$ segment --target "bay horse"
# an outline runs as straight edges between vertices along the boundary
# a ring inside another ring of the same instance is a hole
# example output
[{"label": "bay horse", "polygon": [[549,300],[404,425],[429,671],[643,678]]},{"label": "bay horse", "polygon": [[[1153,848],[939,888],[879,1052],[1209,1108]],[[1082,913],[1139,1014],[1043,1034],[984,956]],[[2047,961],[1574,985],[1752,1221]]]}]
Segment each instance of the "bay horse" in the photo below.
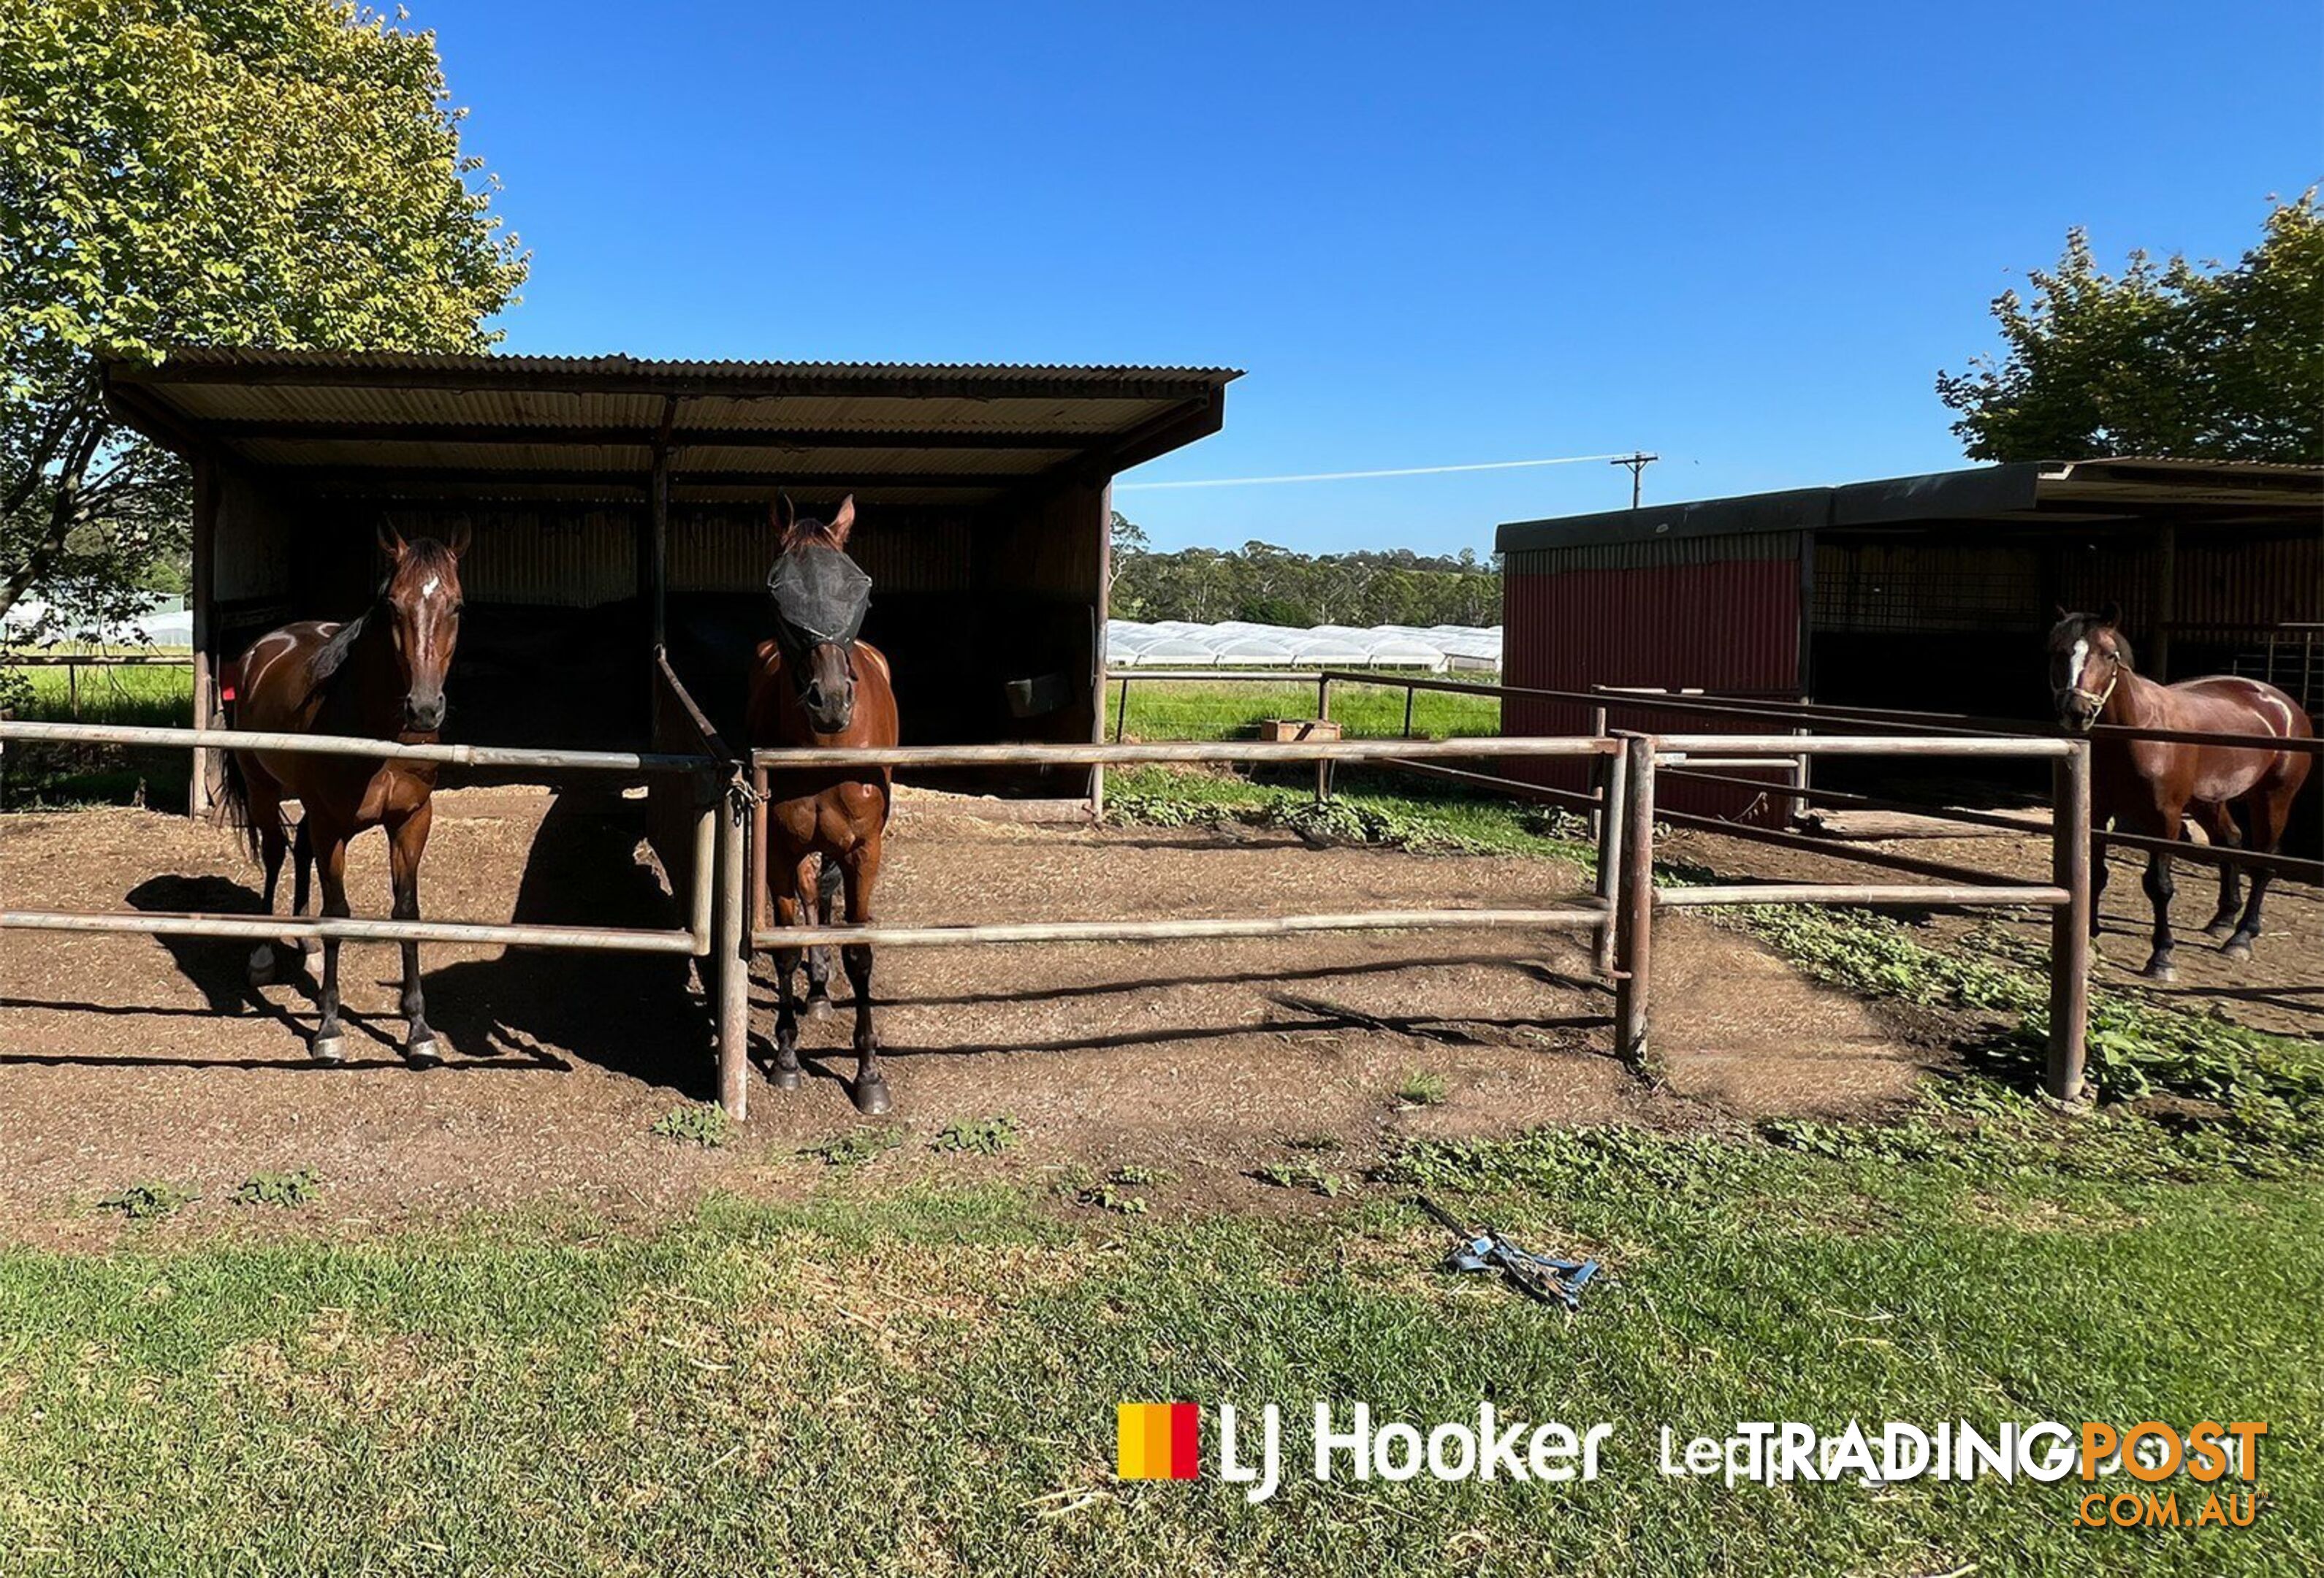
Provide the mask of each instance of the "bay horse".
[{"label": "bay horse", "polygon": [[[829,523],[799,517],[788,495],[779,495],[771,510],[780,545],[768,584],[774,612],[774,636],[758,645],[750,678],[746,730],[752,746],[891,746],[899,742],[899,713],[887,658],[858,636],[872,583],[844,552],[856,518],[852,494],[841,503]],[[755,807],[754,835],[761,857],[755,911],[782,926],[833,924],[834,900],[842,898],[847,925],[869,925],[892,797],[892,771],[881,768],[770,770],[766,800]],[[877,1057],[872,997],[872,950],[852,943],[842,950],[854,1002],[857,1069],[849,1092],[858,1111],[873,1116],[889,1111],[892,1101]],[[774,1084],[793,1090],[801,1083],[791,980],[804,950],[778,948]],[[819,1019],[829,1013],[827,948],[808,949],[807,1013]]]},{"label": "bay horse", "polygon": [[[222,677],[229,727],[246,730],[363,737],[411,743],[435,743],[446,712],[444,683],[456,644],[463,603],[457,564],[470,540],[465,525],[448,541],[403,536],[383,523],[377,537],[389,566],[372,606],[352,621],[293,623],[260,637]],[[304,808],[298,828],[294,917],[306,908],[309,861],[320,874],[323,916],[349,917],[345,881],[347,843],[360,832],[381,826],[389,838],[394,918],[419,919],[418,875],[431,825],[437,763],[237,749],[227,753],[221,808],[238,817],[254,857],[263,864],[265,909],[272,915],[287,843],[281,804],[296,798]],[[416,942],[404,941],[401,1008],[409,1030],[402,1055],[416,1068],[441,1062],[440,1046],[427,1024]],[[318,1061],[337,1063],[345,1057],[337,983],[338,940],[326,938],[318,1022],[309,1048]],[[254,986],[272,980],[275,949],[262,942],[249,956],[249,978]]]},{"label": "bay horse", "polygon": [[[2092,932],[2097,931],[2097,900],[2107,881],[2104,833],[2111,822],[2131,832],[2176,842],[2190,811],[2218,848],[2248,844],[2266,854],[2278,850],[2295,798],[2311,770],[2311,757],[2302,752],[2097,736],[2092,742]],[[2298,739],[2314,738],[2314,722],[2291,697],[2269,684],[2240,676],[2209,676],[2164,686],[2137,674],[2131,647],[2119,628],[2120,608],[2111,604],[2096,615],[2062,609],[2049,638],[2052,687],[2060,723],[2085,734],[2096,724]],[[2206,931],[2230,958],[2249,959],[2261,928],[2261,909],[2272,873],[2264,867],[2254,872],[2246,902],[2237,865],[2221,864],[2218,907]],[[2166,983],[2175,977],[2169,910],[2174,890],[2168,854],[2151,852],[2144,886],[2153,911],[2153,954],[2143,974]],[[2231,808],[2240,806],[2247,828],[2239,831]]]}]

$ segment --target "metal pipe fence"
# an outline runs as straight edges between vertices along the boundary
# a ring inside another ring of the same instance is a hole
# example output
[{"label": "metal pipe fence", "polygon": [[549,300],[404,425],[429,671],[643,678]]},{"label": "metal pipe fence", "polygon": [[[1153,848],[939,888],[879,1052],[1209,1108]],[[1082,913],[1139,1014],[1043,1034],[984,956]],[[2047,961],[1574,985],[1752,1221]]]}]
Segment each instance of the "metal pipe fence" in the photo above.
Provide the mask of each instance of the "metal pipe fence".
[{"label": "metal pipe fence", "polygon": [[[711,949],[708,904],[699,892],[688,895],[688,928],[664,930],[475,922],[143,912],[84,912],[19,910],[0,911],[0,929],[72,930],[234,938],[312,938],[362,942],[426,942],[576,950],[701,955]],[[701,773],[718,765],[709,756],[657,752],[619,752],[419,743],[272,732],[10,721],[0,721],[0,740],[258,751],[271,752],[627,774]],[[694,880],[706,883],[711,875],[706,864]]]}]

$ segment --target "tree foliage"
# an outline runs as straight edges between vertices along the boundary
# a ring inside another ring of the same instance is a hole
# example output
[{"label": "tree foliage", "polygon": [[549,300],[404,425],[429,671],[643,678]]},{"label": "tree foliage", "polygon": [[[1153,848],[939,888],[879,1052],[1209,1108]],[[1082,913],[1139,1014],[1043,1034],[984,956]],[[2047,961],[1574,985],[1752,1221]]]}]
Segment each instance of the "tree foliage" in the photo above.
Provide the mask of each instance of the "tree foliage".
[{"label": "tree foliage", "polygon": [[170,344],[475,351],[498,337],[482,327],[521,285],[528,260],[488,210],[494,186],[462,147],[432,36],[327,0],[0,0],[0,614],[33,585],[125,586],[175,552],[184,526],[182,467],[113,421],[100,397],[99,355],[159,360]]},{"label": "tree foliage", "polygon": [[2001,358],[1976,357],[1965,374],[1939,374],[1937,389],[1971,458],[1987,460],[2072,459],[2119,455],[2324,463],[2324,221],[2312,190],[2272,210],[2260,242],[2232,268],[2194,264],[2178,254],[2161,263],[2136,251],[2118,277],[2098,268],[2083,229],[2072,229],[2057,268],[2030,272],[2031,300],[2007,291],[1992,304],[2005,349]]},{"label": "tree foliage", "polygon": [[1112,614],[1115,617],[1145,621],[1177,619],[1205,623],[1231,619],[1296,627],[1333,624],[1488,625],[1499,621],[1501,584],[1499,571],[1467,549],[1457,556],[1423,557],[1407,550],[1307,556],[1260,541],[1249,541],[1240,551],[1193,548],[1167,553],[1148,551],[1144,531],[1116,512],[1113,520]]}]

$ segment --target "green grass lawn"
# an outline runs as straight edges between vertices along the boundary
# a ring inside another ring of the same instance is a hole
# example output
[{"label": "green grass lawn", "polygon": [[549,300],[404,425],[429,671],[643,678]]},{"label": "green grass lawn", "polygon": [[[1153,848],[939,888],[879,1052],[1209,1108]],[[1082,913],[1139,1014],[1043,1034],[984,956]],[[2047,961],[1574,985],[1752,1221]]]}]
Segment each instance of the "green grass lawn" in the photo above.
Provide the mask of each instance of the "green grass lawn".
[{"label": "green grass lawn", "polygon": [[[1110,738],[1117,722],[1126,721],[1126,737],[1147,740],[1225,739],[1247,736],[1257,722],[1268,717],[1314,717],[1317,699],[1315,684],[1222,683],[1179,682],[1132,676],[1126,720],[1115,717],[1121,693],[1119,675],[1107,687],[1107,732]],[[1499,734],[1499,702],[1491,697],[1423,691],[1413,693],[1412,733],[1421,737],[1490,736]],[[1401,687],[1335,682],[1332,689],[1331,712],[1351,737],[1392,737],[1404,734],[1406,691]],[[1461,682],[1494,682],[1496,675],[1457,676]]]},{"label": "green grass lawn", "polygon": [[[346,1242],[229,1243],[93,1257],[0,1253],[0,1546],[27,1573],[747,1573],[798,1570],[1133,1573],[1957,1572],[2315,1571],[2324,1554],[2316,1421],[2324,1415],[2324,1204],[2310,1187],[2242,1180],[2167,1186],[1812,1157],[1766,1145],[1580,1134],[1434,1155],[1430,1186],[1538,1246],[1590,1245],[1614,1268],[1574,1318],[1432,1269],[1444,1244],[1385,1182],[1309,1220],[1103,1218],[1013,1187],[881,1189],[873,1162],[788,1208],[724,1201],[649,1237],[542,1221]],[[1659,1475],[1656,1430],[1723,1435],[1738,1421],[2192,1420],[2270,1420],[2260,1467],[2268,1500],[2253,1528],[2139,1532],[2073,1527],[2077,1483],[1737,1486]],[[1370,1401],[1380,1418],[1471,1419],[1489,1397],[1505,1417],[1616,1424],[1603,1479],[1588,1485],[1314,1482],[1298,1470],[1259,1508],[1215,1480],[1211,1417],[1196,1483],[1117,1484],[1111,1474],[1117,1401],[1277,1402],[1304,1421],[1316,1398]]]},{"label": "green grass lawn", "polygon": [[[6,809],[52,808],[78,805],[130,803],[142,790],[152,804],[183,802],[190,777],[190,754],[183,751],[18,743],[9,745],[5,771]],[[191,669],[175,665],[79,669],[76,676],[59,666],[9,669],[27,681],[29,698],[14,707],[16,716],[31,721],[99,723],[143,726],[188,726],[191,716]]]}]

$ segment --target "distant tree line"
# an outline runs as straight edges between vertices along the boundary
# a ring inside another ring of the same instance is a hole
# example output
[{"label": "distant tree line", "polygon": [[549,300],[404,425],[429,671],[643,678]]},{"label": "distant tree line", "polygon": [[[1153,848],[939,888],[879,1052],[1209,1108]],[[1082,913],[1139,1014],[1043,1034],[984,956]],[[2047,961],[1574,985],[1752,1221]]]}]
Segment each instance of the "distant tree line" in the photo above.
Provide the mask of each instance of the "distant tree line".
[{"label": "distant tree line", "polygon": [[1111,614],[1137,621],[1183,620],[1202,623],[1235,620],[1303,628],[1323,624],[1489,625],[1500,623],[1501,576],[1498,567],[1465,549],[1456,556],[1422,556],[1406,549],[1310,556],[1255,540],[1238,551],[1194,547],[1168,553],[1151,551],[1144,531],[1117,512],[1112,516]]}]

